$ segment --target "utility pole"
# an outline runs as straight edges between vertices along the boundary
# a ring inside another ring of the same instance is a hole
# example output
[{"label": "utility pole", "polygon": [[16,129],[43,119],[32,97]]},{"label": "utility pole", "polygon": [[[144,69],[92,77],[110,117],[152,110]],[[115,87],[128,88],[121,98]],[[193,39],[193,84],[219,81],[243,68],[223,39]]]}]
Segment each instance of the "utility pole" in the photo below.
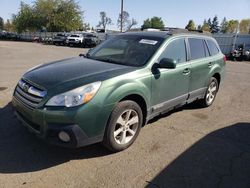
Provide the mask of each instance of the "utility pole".
[{"label": "utility pole", "polygon": [[121,0],[121,14],[120,12],[121,17],[120,30],[121,33],[123,30],[123,0]]},{"label": "utility pole", "polygon": [[238,24],[234,38],[233,46],[233,50],[235,50],[236,44],[237,39],[240,28],[240,23],[238,23]]}]

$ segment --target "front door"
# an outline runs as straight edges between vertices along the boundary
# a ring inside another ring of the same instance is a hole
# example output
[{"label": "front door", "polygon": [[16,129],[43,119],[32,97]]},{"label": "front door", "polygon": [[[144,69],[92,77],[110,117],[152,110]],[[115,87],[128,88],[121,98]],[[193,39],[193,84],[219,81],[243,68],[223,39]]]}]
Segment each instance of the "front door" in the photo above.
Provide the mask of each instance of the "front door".
[{"label": "front door", "polygon": [[152,113],[166,109],[168,109],[186,101],[188,97],[190,77],[191,72],[190,71],[190,65],[187,61],[186,43],[185,38],[178,38],[172,40],[166,47],[163,52],[158,59],[159,63],[161,59],[166,58],[174,59],[176,62],[176,68],[172,69],[157,68],[155,71],[153,68],[152,85]]}]

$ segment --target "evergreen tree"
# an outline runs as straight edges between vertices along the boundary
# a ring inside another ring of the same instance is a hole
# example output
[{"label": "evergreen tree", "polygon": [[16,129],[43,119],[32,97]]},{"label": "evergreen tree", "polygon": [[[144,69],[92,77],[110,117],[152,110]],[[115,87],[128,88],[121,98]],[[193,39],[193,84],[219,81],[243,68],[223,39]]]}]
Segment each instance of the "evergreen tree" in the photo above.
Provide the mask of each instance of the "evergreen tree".
[{"label": "evergreen tree", "polygon": [[215,16],[212,21],[211,28],[210,26],[211,33],[218,33],[220,30],[218,19],[218,18],[219,17]]},{"label": "evergreen tree", "polygon": [[223,33],[227,33],[228,31],[228,22],[226,18],[227,17],[224,17],[221,23],[221,27],[220,25],[221,29],[222,34]]},{"label": "evergreen tree", "polygon": [[151,28],[151,21],[148,17],[148,19],[144,20],[144,22],[141,28],[142,28],[142,30],[146,29]]},{"label": "evergreen tree", "polygon": [[153,17],[150,19],[146,19],[141,27],[143,29],[151,28],[158,29],[164,29],[165,25],[164,27],[164,23],[161,17]]},{"label": "evergreen tree", "polygon": [[209,23],[205,20],[207,19],[205,19],[201,28],[204,32],[205,31],[210,32],[210,28]]},{"label": "evergreen tree", "polygon": [[209,27],[209,31],[211,31],[212,25],[211,18],[209,18],[207,22],[207,23]]},{"label": "evergreen tree", "polygon": [[198,25],[197,28],[197,30],[202,30],[202,26],[200,25]]},{"label": "evergreen tree", "polygon": [[189,21],[186,27],[185,28],[185,29],[190,30],[195,30],[196,29],[195,24],[193,20],[189,20]]}]

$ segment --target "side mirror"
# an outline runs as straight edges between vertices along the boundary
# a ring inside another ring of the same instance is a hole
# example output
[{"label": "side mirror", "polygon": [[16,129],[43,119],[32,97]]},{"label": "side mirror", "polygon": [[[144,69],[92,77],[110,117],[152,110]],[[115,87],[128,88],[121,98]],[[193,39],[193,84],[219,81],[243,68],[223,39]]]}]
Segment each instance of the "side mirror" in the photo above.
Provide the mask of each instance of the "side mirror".
[{"label": "side mirror", "polygon": [[79,54],[79,57],[86,57],[86,55],[84,54]]},{"label": "side mirror", "polygon": [[176,68],[176,60],[168,58],[164,58],[159,62],[159,66],[157,67],[161,68],[174,69]]},{"label": "side mirror", "polygon": [[90,48],[87,53],[90,53],[93,49],[94,48]]},{"label": "side mirror", "polygon": [[79,54],[80,57],[89,57],[89,53],[94,49],[92,48],[90,48],[86,54]]}]

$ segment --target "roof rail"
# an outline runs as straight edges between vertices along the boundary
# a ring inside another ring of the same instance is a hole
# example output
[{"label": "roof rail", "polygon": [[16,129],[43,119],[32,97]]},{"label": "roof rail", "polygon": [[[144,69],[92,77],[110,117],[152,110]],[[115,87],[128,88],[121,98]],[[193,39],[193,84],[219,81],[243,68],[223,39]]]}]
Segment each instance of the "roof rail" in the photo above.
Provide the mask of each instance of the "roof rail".
[{"label": "roof rail", "polygon": [[165,31],[169,33],[170,34],[186,33],[198,33],[211,36],[211,33],[206,31],[200,30],[191,30],[180,28],[167,27],[165,28],[161,31]]}]

